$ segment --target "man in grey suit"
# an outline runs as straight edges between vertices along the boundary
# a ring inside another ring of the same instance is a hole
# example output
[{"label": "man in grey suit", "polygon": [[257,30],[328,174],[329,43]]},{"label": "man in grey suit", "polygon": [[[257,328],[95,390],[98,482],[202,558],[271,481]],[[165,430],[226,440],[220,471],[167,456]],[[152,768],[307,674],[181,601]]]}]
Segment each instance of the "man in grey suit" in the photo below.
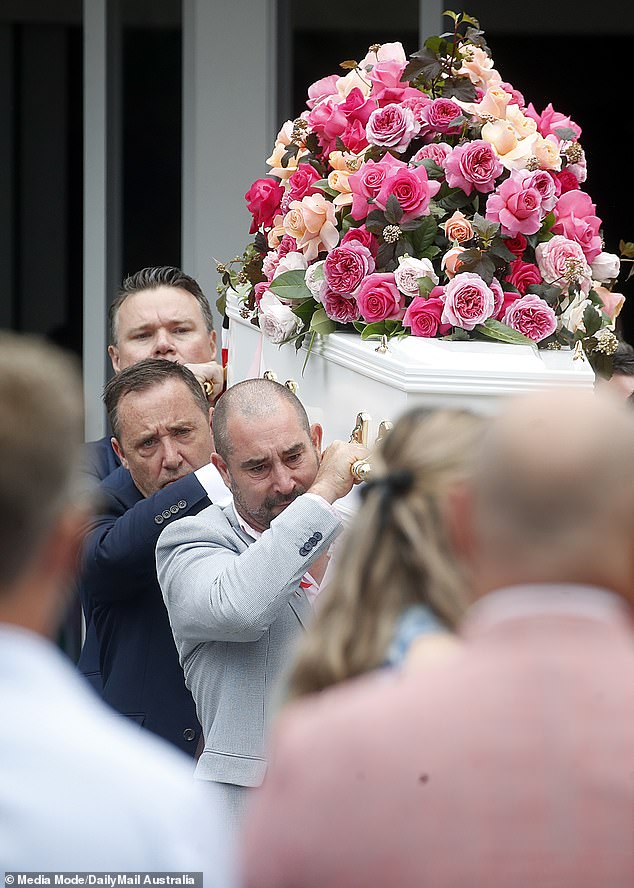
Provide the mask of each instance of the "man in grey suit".
[{"label": "man in grey suit", "polygon": [[343,526],[332,504],[350,491],[353,484],[350,466],[368,453],[362,446],[336,441],[320,455],[322,427],[310,424],[301,403],[287,388],[269,380],[248,380],[227,390],[212,416],[216,451],[213,461],[233,495],[233,503],[225,508],[210,506],[194,517],[185,517],[163,530],[157,546],[158,575],[186,682],[194,698],[206,741],[195,776],[220,784],[224,789],[228,814],[236,823],[247,797],[247,788],[261,785],[265,774],[264,745],[270,718],[272,694],[294,642],[311,615],[310,594],[317,590],[327,565],[328,550]]}]

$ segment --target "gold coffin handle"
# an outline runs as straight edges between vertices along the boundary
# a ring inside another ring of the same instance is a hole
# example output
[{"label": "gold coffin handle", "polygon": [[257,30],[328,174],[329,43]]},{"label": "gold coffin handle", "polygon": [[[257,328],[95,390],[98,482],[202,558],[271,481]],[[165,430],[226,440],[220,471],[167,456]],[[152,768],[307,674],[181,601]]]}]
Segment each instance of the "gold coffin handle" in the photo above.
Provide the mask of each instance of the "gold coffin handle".
[{"label": "gold coffin handle", "polygon": [[371,419],[370,415],[364,412],[360,412],[357,416],[355,425],[351,433],[349,440],[350,443],[356,443],[364,446],[368,446],[369,426]]}]

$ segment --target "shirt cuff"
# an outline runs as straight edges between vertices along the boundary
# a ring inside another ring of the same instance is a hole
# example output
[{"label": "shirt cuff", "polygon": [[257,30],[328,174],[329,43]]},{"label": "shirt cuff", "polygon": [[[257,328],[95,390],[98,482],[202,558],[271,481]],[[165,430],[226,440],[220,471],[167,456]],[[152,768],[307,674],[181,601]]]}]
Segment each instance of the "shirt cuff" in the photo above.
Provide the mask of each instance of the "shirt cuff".
[{"label": "shirt cuff", "polygon": [[202,467],[194,472],[197,479],[204,489],[212,503],[221,507],[228,505],[232,500],[232,495],[230,491],[226,486],[215,466],[211,463]]}]

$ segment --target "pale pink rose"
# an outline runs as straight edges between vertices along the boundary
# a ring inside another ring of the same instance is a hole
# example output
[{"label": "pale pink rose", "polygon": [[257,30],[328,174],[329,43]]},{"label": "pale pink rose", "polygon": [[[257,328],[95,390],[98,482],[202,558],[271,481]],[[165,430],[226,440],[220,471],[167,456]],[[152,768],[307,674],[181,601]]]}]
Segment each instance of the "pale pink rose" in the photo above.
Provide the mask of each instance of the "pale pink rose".
[{"label": "pale pink rose", "polygon": [[451,279],[458,273],[459,269],[460,255],[466,250],[460,246],[449,249],[443,256],[441,262],[441,269],[444,270],[448,278]]},{"label": "pale pink rose", "polygon": [[602,251],[602,242],[599,233],[601,221],[595,214],[596,207],[588,194],[579,190],[573,190],[561,195],[555,208],[556,223],[552,230],[556,234],[562,234],[580,244],[590,264]]},{"label": "pale pink rose", "polygon": [[431,296],[426,299],[416,295],[407,309],[403,318],[403,326],[411,328],[411,334],[418,337],[432,338],[438,335],[446,335],[450,329],[450,325],[441,323],[444,304],[441,298]]},{"label": "pale pink rose", "polygon": [[389,198],[392,194],[397,198],[403,212],[402,223],[429,214],[429,202],[440,190],[440,182],[429,180],[424,166],[409,168],[404,164],[390,168],[375,199],[376,206],[385,210]]},{"label": "pale pink rose", "polygon": [[525,186],[534,188],[541,194],[542,213],[544,216],[553,209],[557,202],[557,191],[555,181],[552,175],[548,172],[544,170],[537,170],[526,175],[524,182]]},{"label": "pale pink rose", "polygon": [[420,130],[420,125],[411,110],[396,104],[390,104],[371,113],[366,128],[366,134],[368,141],[372,144],[388,148],[403,153]]},{"label": "pale pink rose", "polygon": [[347,296],[343,294],[332,291],[326,285],[322,292],[322,301],[326,314],[333,320],[343,324],[352,323],[360,318],[360,313],[358,304],[354,296]]},{"label": "pale pink rose", "polygon": [[495,180],[504,170],[492,147],[488,142],[481,140],[476,140],[455,147],[447,159],[445,165],[445,172],[448,185],[453,188],[460,188],[469,196],[474,188],[481,193],[491,192],[495,186]]},{"label": "pale pink rose", "polygon": [[541,224],[541,196],[537,189],[525,185],[525,174],[513,171],[510,177],[499,185],[496,191],[487,200],[486,219],[500,223],[502,234],[513,236],[520,234],[528,235],[536,233],[539,229]]},{"label": "pale pink rose", "polygon": [[559,128],[569,128],[573,130],[577,140],[581,135],[581,129],[570,117],[555,111],[551,103],[539,115],[531,103],[526,110],[526,114],[534,119],[542,136],[557,135],[555,130]]},{"label": "pale pink rose", "polygon": [[361,315],[366,322],[371,323],[389,319],[402,319],[405,310],[404,297],[397,288],[393,273],[375,273],[368,276],[362,283],[356,297]]},{"label": "pale pink rose", "polygon": [[337,90],[337,85],[338,75],[335,74],[322,78],[311,85],[308,90],[308,95],[307,106],[311,109],[328,97],[336,94]]},{"label": "pale pink rose", "polygon": [[394,271],[394,277],[399,290],[406,295],[411,297],[419,295],[419,290],[418,279],[427,277],[431,279],[434,284],[438,284],[438,277],[434,270],[432,263],[429,259],[418,259],[409,256],[405,257],[399,257],[398,266]]},{"label": "pale pink rose", "polygon": [[603,304],[603,310],[609,317],[613,324],[620,313],[626,299],[623,294],[610,291],[605,287],[599,286],[594,288],[595,293],[599,296]]},{"label": "pale pink rose", "polygon": [[456,275],[446,286],[444,290],[444,307],[442,315],[442,322],[467,330],[471,330],[492,316],[495,305],[495,295],[479,275],[467,271]]},{"label": "pale pink rose", "polygon": [[351,214],[354,219],[365,219],[371,208],[369,201],[374,200],[378,194],[389,171],[392,166],[403,166],[402,162],[388,154],[382,161],[378,162],[368,160],[359,171],[349,176],[348,180],[353,196]]},{"label": "pale pink rose", "polygon": [[321,249],[330,250],[337,245],[339,237],[336,223],[335,206],[319,193],[311,196],[304,197],[301,202],[295,201],[291,203],[289,212],[284,220],[286,233],[296,238],[298,246],[305,256],[308,262],[314,261]]},{"label": "pale pink rose", "polygon": [[501,309],[504,302],[504,292],[500,283],[497,278],[493,277],[490,287],[494,297],[494,306],[492,314],[493,317],[497,317],[498,313]]},{"label": "pale pink rose", "polygon": [[452,242],[463,243],[472,239],[474,234],[474,230],[472,224],[464,215],[461,211],[456,210],[448,220],[440,226],[445,230],[446,237]]},{"label": "pale pink rose", "polygon": [[276,250],[271,250],[265,256],[262,263],[262,272],[270,283],[280,261],[280,257]]},{"label": "pale pink rose", "polygon": [[463,115],[462,109],[454,102],[449,99],[437,98],[432,101],[424,110],[424,118],[430,130],[446,134],[456,134],[460,132],[461,128],[460,124],[453,124],[454,120]]},{"label": "pale pink rose", "polygon": [[506,325],[528,337],[535,342],[541,341],[554,333],[557,327],[557,319],[553,310],[543,299],[536,295],[526,295],[513,302],[506,312],[503,320]]},{"label": "pale pink rose", "polygon": [[576,284],[583,293],[587,295],[591,287],[592,273],[582,249],[578,243],[560,235],[556,235],[548,241],[537,245],[535,252],[538,265],[544,280],[548,283],[561,287],[562,291],[567,291],[570,284]]},{"label": "pale pink rose", "polygon": [[376,63],[366,76],[373,86],[373,94],[376,98],[384,89],[392,89],[408,85],[406,84],[401,84],[401,76],[406,66],[406,62],[394,59],[387,59]]},{"label": "pale pink rose", "polygon": [[421,147],[411,158],[410,163],[413,164],[421,161],[427,158],[431,158],[440,168],[444,169],[447,157],[451,154],[452,150],[451,146],[444,142],[430,143]]},{"label": "pale pink rose", "polygon": [[273,274],[273,279],[288,271],[297,270],[305,270],[307,267],[307,261],[305,257],[301,252],[295,251],[289,252],[281,258],[276,267]]},{"label": "pale pink rose", "polygon": [[425,123],[424,114],[424,110],[430,104],[431,100],[426,94],[414,89],[404,89],[402,95],[401,102],[402,106],[410,109],[414,115],[415,119],[421,126]]},{"label": "pale pink rose", "polygon": [[400,42],[393,42],[381,44],[378,50],[369,50],[365,57],[359,63],[359,67],[363,69],[367,69],[371,66],[375,66],[380,62],[390,60],[395,60],[403,64],[403,68],[407,63],[407,58],[403,47]]},{"label": "pale pink rose", "polygon": [[289,306],[283,303],[271,292],[265,292],[261,297],[259,304],[259,318],[261,328],[269,340],[275,344],[280,344],[289,340],[299,333],[303,325],[302,321],[294,314]]},{"label": "pale pink rose", "polygon": [[614,254],[606,252],[601,252],[593,261],[591,266],[593,279],[601,284],[616,279],[620,272],[620,260],[618,256]]},{"label": "pale pink rose", "polygon": [[326,258],[324,266],[324,277],[330,289],[340,294],[349,296],[354,294],[365,277],[373,272],[375,268],[375,262],[369,249],[360,243],[353,242],[332,249]]}]

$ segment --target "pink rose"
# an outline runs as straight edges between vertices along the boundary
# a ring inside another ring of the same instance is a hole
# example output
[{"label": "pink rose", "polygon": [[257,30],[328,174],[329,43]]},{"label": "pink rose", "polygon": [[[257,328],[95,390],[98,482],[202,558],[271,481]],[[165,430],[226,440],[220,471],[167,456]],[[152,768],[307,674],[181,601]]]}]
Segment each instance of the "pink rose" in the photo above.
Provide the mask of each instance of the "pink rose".
[{"label": "pink rose", "polygon": [[422,161],[423,159],[430,158],[442,169],[444,169],[447,158],[452,152],[451,146],[444,142],[430,143],[420,148],[413,156],[409,162],[413,164]]},{"label": "pink rose", "polygon": [[549,135],[553,135],[557,136],[556,129],[563,128],[569,128],[573,130],[577,140],[581,135],[581,129],[570,117],[555,111],[551,103],[539,115],[531,103],[526,110],[525,114],[536,121],[540,134],[545,138]]},{"label": "pink rose", "polygon": [[512,236],[519,234],[529,235],[537,232],[541,224],[541,196],[537,189],[524,186],[525,178],[528,173],[513,171],[508,179],[501,183],[495,192],[488,197],[486,211],[486,218],[492,221],[499,222],[503,233]]},{"label": "pink rose", "polygon": [[542,276],[538,267],[532,263],[528,263],[519,258],[510,265],[509,272],[505,279],[514,286],[515,286],[521,295],[525,295],[528,286],[542,284]]},{"label": "pink rose", "polygon": [[326,77],[322,78],[311,85],[308,90],[308,96],[307,105],[309,109],[313,109],[319,103],[328,97],[337,94],[337,87],[338,75],[334,74]]},{"label": "pink rose", "polygon": [[556,234],[562,234],[580,244],[590,264],[601,252],[602,244],[599,232],[601,221],[595,214],[596,208],[588,194],[579,190],[573,190],[562,194],[558,201],[555,211],[557,221],[552,230]]},{"label": "pink rose", "polygon": [[504,239],[505,246],[517,257],[521,257],[524,253],[527,247],[527,240],[523,235],[519,234],[513,237],[509,237]]},{"label": "pink rose", "polygon": [[452,121],[463,115],[462,109],[450,99],[439,98],[433,100],[430,104],[424,111],[425,120],[428,128],[434,131],[446,134],[455,134],[459,133],[461,129],[461,125],[452,125]]},{"label": "pink rose", "polygon": [[288,253],[297,251],[297,243],[295,239],[288,235],[284,235],[277,249],[277,254],[280,259],[284,258]]},{"label": "pink rose", "polygon": [[592,272],[581,247],[578,243],[560,235],[556,235],[548,241],[537,245],[535,252],[538,265],[544,280],[561,288],[562,292],[567,291],[570,284],[576,284],[583,293],[587,295],[591,287]]},{"label": "pink rose", "polygon": [[613,292],[602,286],[598,286],[593,288],[601,300],[603,310],[610,318],[612,323],[614,323],[624,304],[625,298],[622,294]]},{"label": "pink rose", "polygon": [[348,120],[354,120],[358,121],[365,126],[368,122],[372,114],[377,109],[377,104],[375,98],[366,98],[359,88],[354,88],[350,92],[340,107]]},{"label": "pink rose", "polygon": [[359,319],[360,316],[359,307],[355,298],[334,292],[327,287],[325,287],[321,295],[321,300],[327,315],[333,320],[343,324],[351,323]]},{"label": "pink rose", "polygon": [[495,298],[493,292],[479,275],[467,271],[456,275],[446,286],[444,292],[444,307],[442,315],[442,322],[467,330],[471,330],[492,316],[495,304]]},{"label": "pink rose", "polygon": [[321,146],[328,153],[335,148],[337,137],[342,135],[347,125],[347,118],[340,105],[332,98],[328,98],[315,106],[310,112],[307,118],[310,127],[317,135]]},{"label": "pink rose", "polygon": [[288,181],[289,188],[285,196],[288,204],[293,200],[301,200],[304,196],[317,193],[320,190],[313,187],[315,182],[321,179],[320,175],[314,167],[308,163],[302,163],[291,176]]},{"label": "pink rose", "polygon": [[368,147],[368,143],[365,126],[360,120],[349,120],[346,128],[340,137],[347,150],[351,153],[358,154]]},{"label": "pink rose", "polygon": [[353,196],[351,214],[354,219],[364,219],[370,210],[369,201],[375,199],[381,188],[391,166],[400,166],[404,165],[389,154],[381,162],[370,160],[364,163],[359,171],[349,176],[348,180]]},{"label": "pink rose", "polygon": [[417,295],[406,310],[403,320],[403,326],[411,327],[411,335],[429,338],[439,335],[446,335],[450,329],[450,324],[443,324],[441,320],[444,306],[442,299],[435,297],[424,298]]},{"label": "pink rose", "polygon": [[353,242],[332,249],[326,258],[324,266],[324,277],[331,290],[344,295],[353,295],[365,277],[373,272],[375,268],[375,263],[369,249],[360,243]]},{"label": "pink rose", "polygon": [[376,205],[381,209],[385,210],[389,197],[393,194],[398,200],[403,212],[402,223],[428,214],[430,201],[440,189],[440,182],[429,180],[424,166],[409,168],[403,164],[390,168],[375,199]]},{"label": "pink rose", "polygon": [[510,306],[516,302],[522,296],[518,293],[510,291],[503,291],[503,301],[500,307],[494,315],[495,320],[503,321],[504,317]]},{"label": "pink rose", "polygon": [[270,178],[262,178],[255,181],[245,195],[248,208],[253,217],[250,229],[251,234],[256,233],[261,226],[265,228],[270,227],[276,214],[280,207],[281,201],[285,191],[276,179]]},{"label": "pink rose", "polygon": [[367,230],[365,226],[361,226],[357,228],[350,228],[343,237],[341,241],[341,247],[351,242],[357,242],[368,248],[375,259],[379,246],[378,240],[371,232]]},{"label": "pink rose", "polygon": [[402,319],[405,310],[404,297],[397,288],[393,274],[387,273],[375,273],[368,276],[362,283],[356,297],[360,312],[364,320],[369,323],[381,321],[387,319]]},{"label": "pink rose", "polygon": [[554,178],[550,173],[544,170],[538,170],[528,174],[524,181],[525,186],[535,188],[541,196],[542,212],[544,216],[552,210],[557,202],[557,192]]},{"label": "pink rose", "polygon": [[411,88],[403,90],[400,102],[403,106],[410,109],[413,113],[416,121],[422,126],[426,123],[424,116],[424,110],[432,101],[426,94]]},{"label": "pink rose", "polygon": [[367,78],[372,82],[373,86],[372,92],[374,96],[379,97],[383,90],[391,88],[406,87],[407,83],[401,84],[401,76],[406,66],[406,62],[395,59],[387,59],[378,62],[367,74]]},{"label": "pink rose", "polygon": [[472,192],[474,186],[479,193],[487,193],[494,189],[496,178],[501,175],[504,169],[491,145],[483,140],[476,140],[455,147],[447,159],[445,165],[445,172],[448,185],[453,188],[460,188],[469,196]]},{"label": "pink rose", "polygon": [[525,107],[525,100],[523,94],[509,83],[507,82],[500,82],[499,86],[506,92],[510,95],[513,103],[517,105],[521,109]]},{"label": "pink rose", "polygon": [[411,141],[418,133],[420,129],[420,125],[416,120],[412,111],[408,108],[395,104],[390,104],[373,112],[370,117],[366,126],[366,134],[368,141],[372,144],[393,149],[398,152],[404,152]]},{"label": "pink rose", "polygon": [[506,325],[523,334],[535,342],[539,342],[555,332],[557,325],[557,321],[554,311],[546,302],[536,295],[526,295],[513,302],[506,312],[503,320]]},{"label": "pink rose", "polygon": [[268,292],[269,285],[269,281],[264,281],[258,283],[254,285],[253,291],[256,304],[259,306],[262,297],[264,293]]},{"label": "pink rose", "polygon": [[494,297],[494,306],[492,316],[496,318],[504,302],[504,291],[499,281],[494,277],[491,282],[490,287]]}]

